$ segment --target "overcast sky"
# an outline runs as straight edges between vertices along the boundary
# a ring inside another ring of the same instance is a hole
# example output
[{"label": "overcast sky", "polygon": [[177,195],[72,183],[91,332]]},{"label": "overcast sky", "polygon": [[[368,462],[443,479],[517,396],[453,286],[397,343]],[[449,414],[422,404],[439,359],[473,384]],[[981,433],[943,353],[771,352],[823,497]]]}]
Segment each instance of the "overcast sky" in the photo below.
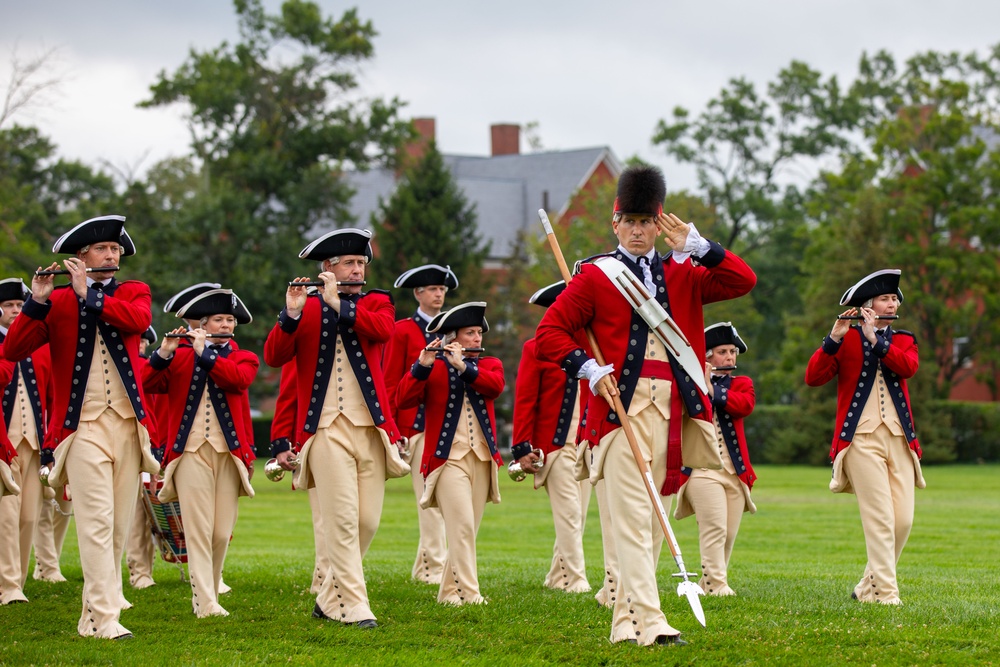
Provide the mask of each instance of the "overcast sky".
[{"label": "overcast sky", "polygon": [[[852,0],[838,3],[792,0],[674,2],[669,0],[578,0],[574,2],[445,0],[366,0],[357,4],[319,0],[327,16],[355,5],[377,30],[374,59],[361,67],[361,92],[368,96],[398,97],[407,102],[407,117],[436,117],[439,149],[447,153],[486,155],[490,152],[489,124],[536,122],[545,150],[608,146],[622,159],[636,154],[665,168],[670,188],[694,187],[693,173],[669,162],[649,141],[657,122],[679,104],[698,113],[731,77],[744,76],[763,85],[794,58],[849,81],[863,52],[887,49],[899,60],[924,50],[984,52],[1000,40],[1000,3],[995,0],[908,1]],[[237,37],[233,5],[225,0],[174,0],[154,3],[143,0],[0,0],[0,83],[6,91],[14,52],[22,61],[57,47],[60,89],[51,92],[43,105],[17,115],[16,122],[37,126],[58,144],[60,155],[94,164],[103,159],[124,170],[141,172],[161,158],[186,153],[188,138],[180,108],[145,110],[136,108],[161,70],[175,71],[191,49],[206,50]],[[281,0],[264,0],[273,13]]]}]

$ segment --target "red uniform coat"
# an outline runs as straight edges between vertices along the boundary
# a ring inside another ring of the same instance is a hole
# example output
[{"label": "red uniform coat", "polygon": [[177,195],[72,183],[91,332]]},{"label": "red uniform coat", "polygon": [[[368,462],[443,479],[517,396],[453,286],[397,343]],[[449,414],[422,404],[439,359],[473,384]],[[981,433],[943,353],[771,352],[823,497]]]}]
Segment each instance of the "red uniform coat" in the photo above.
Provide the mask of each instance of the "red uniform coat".
[{"label": "red uniform coat", "polygon": [[813,353],[807,366],[805,380],[808,386],[821,386],[836,376],[838,392],[836,425],[830,455],[832,460],[852,442],[866,400],[876,380],[873,367],[863,376],[870,359],[879,361],[886,382],[891,386],[898,381],[900,392],[889,392],[910,448],[919,459],[922,453],[915,431],[906,380],[914,376],[919,366],[918,347],[914,336],[910,332],[887,329],[885,335],[877,336],[876,346],[871,346],[861,332],[861,326],[853,326],[840,343],[836,343],[828,336],[821,347]]},{"label": "red uniform coat", "polygon": [[[48,346],[44,345],[36,350],[28,359],[12,365],[13,373],[19,377],[22,371],[28,374],[24,379],[33,403],[31,407],[39,440],[39,445],[43,443],[52,407],[52,383],[51,358]],[[0,382],[0,393],[3,393],[3,414],[5,419],[10,420],[17,389],[13,377],[5,384]],[[0,341],[4,336],[0,335]]]},{"label": "red uniform coat", "polygon": [[[13,459],[17,454],[10,441],[7,431],[7,426],[2,413],[0,413],[0,460],[9,466]],[[0,386],[5,386],[10,382],[13,375],[14,364],[3,357],[3,343],[0,339]],[[0,485],[4,485],[1,480]]]},{"label": "red uniform coat", "polygon": [[505,385],[504,373],[501,361],[493,357],[482,357],[478,359],[465,358],[467,368],[461,375],[444,359],[438,357],[430,369],[414,362],[410,372],[401,379],[397,392],[397,407],[404,409],[424,404],[426,413],[425,442],[421,464],[421,472],[426,478],[447,461],[459,419],[447,417],[452,409],[460,410],[466,391],[471,390],[469,395],[474,407],[480,399],[485,403],[486,416],[479,409],[475,411],[495,463],[500,467],[503,463],[496,445],[494,400],[501,395]]},{"label": "red uniform coat", "polygon": [[[590,357],[574,338],[578,331],[588,326],[592,329],[607,364],[613,364],[626,411],[637,381],[645,352],[647,328],[623,296],[597,266],[585,262],[580,272],[547,310],[536,332],[536,345],[542,359],[561,364],[566,372],[575,375]],[[711,248],[696,267],[690,260],[677,264],[668,253],[652,277],[663,290],[658,296],[666,299],[668,311],[686,336],[698,358],[705,359],[703,304],[736,298],[748,293],[756,283],[756,275],[742,259],[711,242]],[[587,413],[586,438],[595,447],[602,438],[621,425],[604,398],[595,395],[590,398]],[[674,387],[696,392],[695,396],[684,396],[689,414],[711,419],[708,398],[689,381],[674,376]],[[679,486],[681,461],[668,458],[668,474],[663,491],[667,494],[675,493]],[[641,335],[631,336],[633,324]]]},{"label": "red uniform coat", "polygon": [[[399,442],[400,434],[392,418],[381,366],[382,348],[392,335],[395,319],[395,311],[390,297],[382,291],[374,291],[355,297],[343,294],[340,316],[325,304],[319,295],[309,296],[300,318],[293,321],[283,309],[276,325],[269,334],[264,346],[264,361],[276,369],[294,360],[297,372],[296,402],[297,406],[296,423],[297,442],[303,444],[314,434],[321,407],[309,414],[315,391],[317,407],[321,405],[320,396],[325,396],[333,361],[336,334],[356,340],[363,354],[363,358],[351,358],[352,363],[363,364],[362,373],[354,369],[375,425],[386,433],[390,442]],[[348,342],[349,350],[354,342]]]},{"label": "red uniform coat", "polygon": [[513,413],[513,440],[512,455],[516,460],[527,454],[534,448],[541,449],[547,456],[564,446],[567,441],[572,442],[578,438],[578,432],[568,433],[575,405],[579,405],[581,420],[588,396],[580,388],[582,381],[570,377],[555,363],[538,359],[535,339],[531,338],[524,344],[516,378]]},{"label": "red uniform coat", "polygon": [[[25,301],[22,311],[9,328],[3,354],[11,361],[23,360],[48,342],[50,348],[53,376],[53,396],[49,427],[41,454],[43,463],[52,462],[54,449],[76,429],[83,396],[78,387],[87,381],[85,371],[78,362],[77,349],[79,338],[87,337],[94,341],[95,332],[80,330],[81,313],[89,315],[96,313],[98,321],[113,328],[113,336],[105,336],[105,342],[111,350],[124,348],[125,358],[113,357],[116,366],[126,369],[125,373],[119,372],[137,418],[147,430],[150,425],[138,376],[143,365],[139,352],[139,340],[151,323],[151,298],[148,286],[140,281],[112,282],[113,287],[102,293],[89,287],[86,300],[80,300],[70,286],[57,287],[46,304],[39,304],[32,299]],[[93,347],[82,351],[83,355],[92,355]]]},{"label": "red uniform coat", "polygon": [[181,434],[183,423],[197,407],[204,391],[209,391],[211,384],[206,382],[203,391],[195,394],[192,380],[196,366],[207,373],[208,378],[224,393],[228,411],[217,415],[231,453],[249,467],[255,457],[248,433],[252,430],[252,424],[247,423],[242,404],[259,368],[259,359],[252,352],[241,350],[231,340],[228,354],[213,351],[206,346],[205,354],[198,356],[188,343],[178,347],[173,357],[167,360],[154,353],[143,370],[142,384],[148,393],[167,395],[169,404],[168,419],[166,426],[168,449],[162,465],[167,466],[184,452],[188,433]]},{"label": "red uniform coat", "polygon": [[[755,392],[752,380],[744,376],[720,376],[715,382],[714,394],[712,400],[715,415],[719,422],[728,453],[740,480],[751,490],[756,478],[751,463],[744,431],[743,419],[751,414],[755,406]],[[682,470],[684,483],[688,480],[691,470],[686,468]]]},{"label": "red uniform coat", "polygon": [[291,450],[298,452],[301,448],[302,443],[294,441],[296,435],[295,424],[297,408],[296,396],[297,386],[297,378],[295,361],[284,364],[281,370],[278,395],[275,405],[270,434],[271,457],[275,457],[280,453]]},{"label": "red uniform coat", "polygon": [[420,406],[402,409],[399,408],[395,397],[400,380],[409,372],[411,366],[419,357],[422,351],[437,335],[426,334],[424,328],[429,323],[415,315],[396,322],[393,334],[386,348],[383,368],[390,406],[393,412],[393,417],[402,434],[407,437],[423,432],[425,418]]}]

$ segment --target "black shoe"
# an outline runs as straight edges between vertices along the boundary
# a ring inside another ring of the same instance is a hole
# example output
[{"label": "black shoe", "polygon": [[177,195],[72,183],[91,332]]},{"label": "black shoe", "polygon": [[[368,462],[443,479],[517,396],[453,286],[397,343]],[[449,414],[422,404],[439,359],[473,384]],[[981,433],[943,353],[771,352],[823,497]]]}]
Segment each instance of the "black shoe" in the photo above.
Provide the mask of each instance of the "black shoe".
[{"label": "black shoe", "polygon": [[628,643],[633,645],[637,645],[638,643],[639,642],[635,639],[628,639],[623,643]]},{"label": "black shoe", "polygon": [[316,603],[312,612],[312,617],[316,619],[325,620],[333,620],[325,614],[321,608],[318,603]]},{"label": "black shoe", "polygon": [[688,644],[685,640],[681,639],[679,634],[677,635],[658,635],[655,640],[655,643],[659,645],[667,645],[684,646]]},{"label": "black shoe", "polygon": [[367,619],[356,622],[356,626],[359,628],[366,629],[370,629],[377,628],[378,625],[375,619]]},{"label": "black shoe", "polygon": [[131,632],[127,632],[113,638],[114,641],[131,639],[133,638],[133,634]]},{"label": "black shoe", "polygon": [[854,600],[858,600],[858,596],[857,596],[856,592],[852,591],[851,594],[851,599]]}]

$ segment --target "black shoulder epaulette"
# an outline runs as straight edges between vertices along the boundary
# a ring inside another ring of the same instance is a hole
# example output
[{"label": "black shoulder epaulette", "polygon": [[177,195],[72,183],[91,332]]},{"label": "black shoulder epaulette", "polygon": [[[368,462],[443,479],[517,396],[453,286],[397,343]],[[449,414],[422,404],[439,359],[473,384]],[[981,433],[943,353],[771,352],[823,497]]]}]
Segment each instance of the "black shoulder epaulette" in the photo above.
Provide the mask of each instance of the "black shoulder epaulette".
[{"label": "black shoulder epaulette", "polygon": [[70,282],[69,284],[59,285],[55,286],[53,291],[62,289],[71,288],[72,284]]},{"label": "black shoulder epaulette", "polygon": [[392,294],[388,290],[380,289],[373,289],[366,292],[362,292],[361,296],[365,296],[369,294],[377,293],[386,295],[389,299],[390,303],[394,304],[394,300]]},{"label": "black shoulder epaulette", "polygon": [[908,330],[894,329],[892,331],[893,335],[898,335],[900,334],[909,336],[914,339],[914,342],[916,342],[916,337],[914,333]]},{"label": "black shoulder epaulette", "polygon": [[573,267],[572,275],[576,275],[580,272],[582,265],[592,263],[597,259],[604,257],[611,257],[615,255],[611,251],[606,253],[601,253],[576,261]]}]

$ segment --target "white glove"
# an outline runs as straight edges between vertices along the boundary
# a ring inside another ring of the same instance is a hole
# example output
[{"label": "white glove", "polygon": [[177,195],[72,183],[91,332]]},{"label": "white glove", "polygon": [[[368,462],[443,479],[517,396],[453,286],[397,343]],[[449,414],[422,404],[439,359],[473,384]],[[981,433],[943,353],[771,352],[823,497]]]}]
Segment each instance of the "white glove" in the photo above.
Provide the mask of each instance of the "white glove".
[{"label": "white glove", "polygon": [[590,359],[582,365],[578,374],[578,378],[587,378],[589,382],[590,390],[593,394],[597,395],[597,383],[604,377],[612,373],[614,369],[613,363],[601,367],[594,359]]},{"label": "white glove", "polygon": [[692,254],[697,258],[703,257],[710,249],[710,245],[708,241],[701,236],[693,223],[688,223],[689,229],[684,248],[680,251],[674,251],[672,255],[675,262],[680,264],[687,260]]}]

